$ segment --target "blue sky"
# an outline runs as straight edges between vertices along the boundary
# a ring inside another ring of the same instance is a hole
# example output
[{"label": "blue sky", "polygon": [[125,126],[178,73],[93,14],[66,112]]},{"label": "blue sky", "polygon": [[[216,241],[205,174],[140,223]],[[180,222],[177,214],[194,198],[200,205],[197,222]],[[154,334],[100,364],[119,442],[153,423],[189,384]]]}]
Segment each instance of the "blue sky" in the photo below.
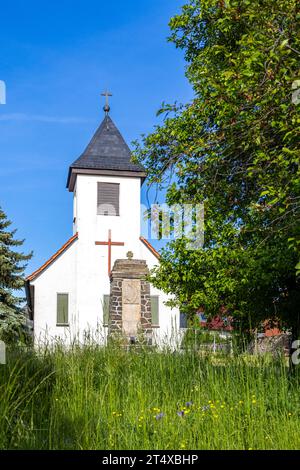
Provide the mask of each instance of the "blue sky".
[{"label": "blue sky", "polygon": [[37,268],[59,248],[72,234],[72,195],[65,187],[68,167],[83,151],[103,117],[101,93],[106,87],[114,93],[111,102],[111,116],[129,144],[143,133],[149,133],[158,122],[155,114],[162,102],[187,101],[192,98],[192,91],[184,75],[185,64],[182,53],[166,40],[169,33],[168,24],[170,17],[179,12],[185,0],[117,0],[113,2],[98,0],[66,0],[50,2],[16,0],[12,2],[1,2],[0,55],[0,80],[5,80],[7,91],[7,103],[0,106],[0,204],[17,229],[17,237],[26,239],[24,251],[34,250],[34,256],[28,265],[27,274]]}]

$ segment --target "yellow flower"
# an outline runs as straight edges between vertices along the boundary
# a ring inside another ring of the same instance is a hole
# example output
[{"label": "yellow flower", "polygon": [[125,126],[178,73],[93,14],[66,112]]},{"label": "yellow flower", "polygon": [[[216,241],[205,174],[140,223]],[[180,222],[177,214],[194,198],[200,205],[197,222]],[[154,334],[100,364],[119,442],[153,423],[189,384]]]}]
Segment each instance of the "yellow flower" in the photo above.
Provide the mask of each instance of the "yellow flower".
[{"label": "yellow flower", "polygon": [[256,400],[254,398],[252,401],[252,404],[256,404]]},{"label": "yellow flower", "polygon": [[292,416],[292,412],[291,414],[289,411],[288,416]]},{"label": "yellow flower", "polygon": [[253,450],[253,448],[248,448],[248,450]]},{"label": "yellow flower", "polygon": [[221,408],[225,408],[225,404],[224,406],[222,403]]},{"label": "yellow flower", "polygon": [[244,403],[243,402],[241,399],[239,402],[240,405]]}]

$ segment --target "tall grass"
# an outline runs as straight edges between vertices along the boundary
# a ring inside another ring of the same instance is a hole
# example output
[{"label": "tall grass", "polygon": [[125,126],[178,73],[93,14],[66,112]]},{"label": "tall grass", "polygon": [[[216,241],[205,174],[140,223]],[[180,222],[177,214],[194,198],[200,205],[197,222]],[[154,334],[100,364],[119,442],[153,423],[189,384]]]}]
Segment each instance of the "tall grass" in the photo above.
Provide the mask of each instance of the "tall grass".
[{"label": "tall grass", "polygon": [[126,351],[121,348],[87,346],[66,351],[61,348],[37,354],[33,352],[9,352],[7,365],[0,365],[0,449],[222,449],[296,449],[300,447],[299,421],[300,411],[299,381],[297,377],[290,377],[284,359],[272,360],[267,357],[261,358],[245,356],[234,357],[200,356],[194,352],[178,352],[147,350],[136,350]]}]

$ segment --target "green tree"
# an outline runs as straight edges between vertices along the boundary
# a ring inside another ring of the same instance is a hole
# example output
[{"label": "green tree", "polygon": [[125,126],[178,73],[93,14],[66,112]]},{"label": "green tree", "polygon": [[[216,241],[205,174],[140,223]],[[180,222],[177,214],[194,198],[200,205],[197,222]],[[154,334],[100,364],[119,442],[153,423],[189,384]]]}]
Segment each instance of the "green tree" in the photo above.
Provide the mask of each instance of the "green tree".
[{"label": "green tree", "polygon": [[171,174],[173,179],[167,190],[167,202],[171,204],[204,202],[205,208],[205,241],[201,250],[188,250],[185,239],[171,241],[162,253],[160,267],[153,272],[152,282],[167,292],[175,294],[176,303],[191,312],[203,305],[208,315],[215,315],[224,304],[241,324],[254,327],[267,318],[280,319],[282,326],[292,327],[295,336],[299,336],[300,320],[300,288],[295,269],[300,257],[300,172],[299,168],[300,146],[300,93],[296,90],[300,74],[300,6],[298,0],[190,0],[170,22],[171,34],[170,40],[185,53],[187,64],[186,74],[193,88],[195,96],[191,103],[183,105],[164,105],[158,114],[163,114],[163,122],[136,147],[135,156],[147,168],[150,184],[155,183],[162,186],[167,174]]},{"label": "green tree", "polygon": [[8,342],[18,340],[20,334],[24,333],[25,317],[22,305],[24,299],[14,294],[24,287],[24,270],[26,266],[26,261],[30,259],[32,255],[26,255],[14,249],[23,244],[23,240],[19,240],[15,239],[15,234],[16,230],[10,231],[9,228],[11,223],[7,218],[4,212],[0,208],[0,338]]}]

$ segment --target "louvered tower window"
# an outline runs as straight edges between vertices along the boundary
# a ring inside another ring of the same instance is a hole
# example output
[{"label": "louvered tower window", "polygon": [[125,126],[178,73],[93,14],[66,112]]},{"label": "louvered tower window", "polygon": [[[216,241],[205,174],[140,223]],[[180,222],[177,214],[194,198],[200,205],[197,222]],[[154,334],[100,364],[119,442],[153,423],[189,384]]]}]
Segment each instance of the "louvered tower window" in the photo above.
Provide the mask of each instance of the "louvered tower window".
[{"label": "louvered tower window", "polygon": [[107,183],[99,182],[97,190],[97,215],[112,216],[119,216],[119,184],[113,183]]}]

